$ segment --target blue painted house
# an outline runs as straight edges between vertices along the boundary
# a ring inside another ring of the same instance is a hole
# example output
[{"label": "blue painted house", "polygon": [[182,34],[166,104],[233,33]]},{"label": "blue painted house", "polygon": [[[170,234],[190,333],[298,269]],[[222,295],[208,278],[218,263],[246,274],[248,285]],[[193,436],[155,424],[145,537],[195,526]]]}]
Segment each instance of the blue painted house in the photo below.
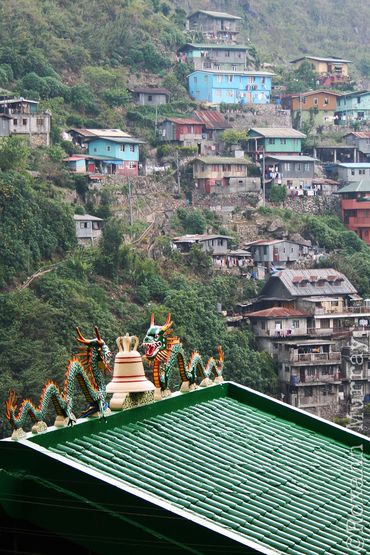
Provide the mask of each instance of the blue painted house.
[{"label": "blue painted house", "polygon": [[88,154],[91,159],[88,165],[90,171],[94,171],[91,165],[94,164],[99,166],[98,169],[99,173],[117,174],[129,176],[132,175],[138,175],[139,161],[139,145],[145,142],[132,137],[113,138],[111,137],[96,137],[88,141]]},{"label": "blue painted house", "polygon": [[189,93],[192,98],[198,101],[203,101],[215,104],[225,103],[230,104],[240,103],[241,104],[265,104],[270,102],[270,98],[273,73],[253,70],[243,72],[223,70],[196,70],[188,76],[189,82]]}]

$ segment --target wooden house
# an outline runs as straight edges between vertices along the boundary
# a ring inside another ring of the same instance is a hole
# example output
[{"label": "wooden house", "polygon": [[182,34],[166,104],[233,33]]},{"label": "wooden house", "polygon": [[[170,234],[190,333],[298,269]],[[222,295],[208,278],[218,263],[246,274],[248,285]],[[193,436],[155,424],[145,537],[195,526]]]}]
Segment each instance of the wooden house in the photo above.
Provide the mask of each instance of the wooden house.
[{"label": "wooden house", "polygon": [[354,122],[365,123],[370,121],[370,91],[365,90],[363,91],[359,91],[343,94],[337,101],[337,109],[335,115],[336,116],[335,123],[339,125],[349,125]]},{"label": "wooden house", "polygon": [[304,122],[308,121],[316,126],[323,125],[332,125],[334,122],[334,118],[337,107],[337,99],[342,94],[328,90],[318,90],[316,91],[309,91],[304,93],[292,94],[282,98],[282,107],[292,112],[292,118],[295,127],[299,127]]},{"label": "wooden house", "polygon": [[353,131],[346,134],[344,137],[347,145],[353,146],[358,150],[360,159],[358,161],[364,162],[370,160],[370,131]]},{"label": "wooden house", "polygon": [[315,194],[316,187],[312,186],[315,174],[315,166],[316,160],[311,157],[298,155],[265,155],[265,175],[266,183],[270,185],[283,185],[287,187],[289,193],[296,196],[306,195],[310,196]]},{"label": "wooden house", "polygon": [[318,81],[321,86],[327,87],[334,86],[337,84],[342,84],[348,82],[349,78],[349,66],[352,62],[348,60],[335,57],[302,56],[302,57],[292,60],[291,63],[296,70],[304,63],[308,62],[313,70],[318,76]]},{"label": "wooden house", "polygon": [[230,190],[234,188],[246,190],[247,184],[248,169],[249,161],[243,158],[237,158],[213,156],[199,157],[193,161],[193,176],[201,193],[220,192]]},{"label": "wooden house", "polygon": [[235,44],[206,44],[186,43],[177,52],[179,61],[187,62],[193,64],[194,70],[210,69],[221,70],[244,71],[251,65],[251,59],[248,55],[249,50],[247,46]]},{"label": "wooden house", "polygon": [[204,37],[210,40],[227,41],[233,42],[239,32],[238,25],[242,18],[228,13],[204,10],[198,10],[187,17],[187,30],[196,32],[197,33],[202,33]]},{"label": "wooden house", "polygon": [[150,106],[154,106],[158,105],[165,104],[169,101],[170,96],[170,92],[165,88],[143,87],[136,87],[129,90],[131,92],[132,96],[134,102],[139,105]]},{"label": "wooden house", "polygon": [[104,220],[100,218],[88,214],[80,215],[74,215],[74,219],[76,226],[76,235],[78,243],[83,246],[92,246],[98,242],[101,236]]},{"label": "wooden house", "polygon": [[198,119],[192,118],[182,118],[174,117],[172,118],[167,118],[158,124],[158,131],[160,140],[164,142],[175,142],[182,146],[189,146],[198,145],[198,149],[200,152],[200,144],[202,140],[202,132],[203,124]]},{"label": "wooden house", "polygon": [[306,138],[305,134],[292,128],[252,128],[248,131],[247,152],[271,154],[277,155],[294,154],[298,154],[301,152],[302,144],[302,139]]}]

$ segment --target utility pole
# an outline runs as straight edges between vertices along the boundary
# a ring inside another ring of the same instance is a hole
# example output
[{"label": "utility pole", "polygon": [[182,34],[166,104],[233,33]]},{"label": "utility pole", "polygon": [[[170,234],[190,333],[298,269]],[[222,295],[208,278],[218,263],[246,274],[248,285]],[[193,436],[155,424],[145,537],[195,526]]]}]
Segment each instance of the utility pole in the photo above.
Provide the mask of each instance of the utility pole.
[{"label": "utility pole", "polygon": [[265,173],[265,150],[263,147],[262,152],[262,186],[263,202],[263,206],[265,206],[266,202],[266,192]]},{"label": "utility pole", "polygon": [[179,157],[179,153],[177,149],[176,154],[176,160],[177,178],[177,192],[179,195],[181,190],[180,177],[180,172]]},{"label": "utility pole", "polygon": [[130,225],[132,228],[133,222],[132,203],[131,186],[131,182],[129,178],[128,181],[128,194],[129,212],[129,217]]}]

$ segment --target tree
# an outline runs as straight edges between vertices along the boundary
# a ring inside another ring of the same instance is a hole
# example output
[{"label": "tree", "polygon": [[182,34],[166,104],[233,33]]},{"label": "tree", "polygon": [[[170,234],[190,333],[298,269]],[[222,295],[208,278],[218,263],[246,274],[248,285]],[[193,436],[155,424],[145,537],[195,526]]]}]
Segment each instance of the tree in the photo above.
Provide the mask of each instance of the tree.
[{"label": "tree", "polygon": [[230,147],[235,144],[240,144],[248,139],[248,136],[246,130],[227,129],[222,133],[221,137],[223,141],[226,145],[228,147]]},{"label": "tree", "polygon": [[11,136],[1,140],[0,145],[0,168],[2,171],[15,170],[21,171],[26,167],[30,152],[30,149],[26,145],[24,139],[15,136]]},{"label": "tree", "polygon": [[284,202],[286,198],[287,194],[287,191],[285,186],[279,185],[277,186],[272,186],[269,195],[269,201],[273,203],[280,204]]}]

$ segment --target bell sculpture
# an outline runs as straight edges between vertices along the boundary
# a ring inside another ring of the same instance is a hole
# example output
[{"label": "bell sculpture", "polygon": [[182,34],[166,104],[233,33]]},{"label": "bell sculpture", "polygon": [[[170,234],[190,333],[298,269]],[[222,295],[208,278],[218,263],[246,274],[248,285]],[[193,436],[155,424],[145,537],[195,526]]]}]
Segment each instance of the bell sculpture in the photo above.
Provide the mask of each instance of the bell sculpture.
[{"label": "bell sculpture", "polygon": [[116,342],[119,350],[115,358],[113,378],[106,388],[106,393],[114,393],[109,405],[112,410],[121,410],[124,408],[129,408],[150,401],[156,386],[146,378],[141,355],[137,350],[139,339],[135,336],[126,335],[117,338]]}]

